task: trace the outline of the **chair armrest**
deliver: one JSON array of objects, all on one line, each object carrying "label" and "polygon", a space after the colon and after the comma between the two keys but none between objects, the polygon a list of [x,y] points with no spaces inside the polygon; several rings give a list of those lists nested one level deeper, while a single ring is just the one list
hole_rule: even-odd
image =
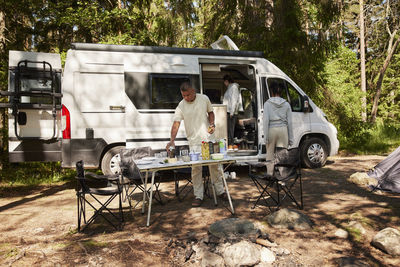
[{"label": "chair armrest", "polygon": [[113,181],[117,181],[119,180],[119,176],[118,174],[112,175],[100,175],[90,172],[85,172],[85,175],[98,180],[104,180]]},{"label": "chair armrest", "polygon": [[251,167],[260,168],[268,166],[266,164],[266,162],[247,162],[245,163],[249,165],[249,167]]}]

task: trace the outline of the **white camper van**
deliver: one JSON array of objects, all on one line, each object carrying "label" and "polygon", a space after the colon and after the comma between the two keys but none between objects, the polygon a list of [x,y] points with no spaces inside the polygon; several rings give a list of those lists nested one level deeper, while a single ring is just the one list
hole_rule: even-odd
[{"label": "white camper van", "polygon": [[[339,145],[336,128],[328,122],[324,114],[291,79],[276,66],[264,58],[261,52],[212,49],[200,49],[73,43],[68,53],[63,71],[59,54],[9,51],[9,89],[0,93],[9,96],[9,103],[1,105],[9,108],[9,162],[40,161],[61,161],[63,167],[73,167],[77,161],[83,159],[87,167],[100,167],[105,174],[118,171],[117,154],[122,147],[135,147],[150,146],[155,150],[163,150],[169,140],[174,110],[181,98],[179,87],[183,80],[189,79],[199,92],[209,97],[216,112],[217,138],[226,138],[226,107],[221,104],[225,89],[222,78],[226,74],[230,74],[236,82],[240,84],[243,107],[235,131],[235,143],[240,147],[238,151],[228,152],[241,163],[263,159],[266,153],[262,121],[264,102],[270,97],[269,84],[274,80],[286,88],[284,95],[291,105],[293,113],[294,145],[301,148],[302,162],[309,167],[319,167],[325,164],[327,156],[337,154]],[[177,147],[187,145],[183,126],[175,139]]]}]

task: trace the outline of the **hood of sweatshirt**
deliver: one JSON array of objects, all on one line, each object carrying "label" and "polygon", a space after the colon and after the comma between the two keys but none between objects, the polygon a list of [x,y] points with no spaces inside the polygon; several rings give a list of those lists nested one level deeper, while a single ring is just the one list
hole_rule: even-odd
[{"label": "hood of sweatshirt", "polygon": [[280,97],[270,97],[268,101],[277,107],[281,107],[286,101],[286,100]]}]

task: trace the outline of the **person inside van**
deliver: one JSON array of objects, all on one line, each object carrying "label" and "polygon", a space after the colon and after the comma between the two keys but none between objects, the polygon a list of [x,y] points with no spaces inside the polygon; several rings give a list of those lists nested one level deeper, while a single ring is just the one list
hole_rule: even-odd
[{"label": "person inside van", "polygon": [[273,162],[275,150],[276,147],[289,148],[287,147],[293,145],[292,116],[291,106],[286,100],[281,97],[282,89],[280,85],[276,82],[272,82],[270,85],[270,91],[272,96],[264,103],[264,115],[263,120],[265,141],[267,148],[266,160],[267,162],[267,173],[271,176],[273,173]]},{"label": "person inside van", "polygon": [[235,127],[237,119],[237,116],[241,102],[239,84],[234,82],[233,78],[227,73],[223,78],[224,84],[227,88],[227,89],[223,97],[223,104],[227,106],[228,126],[228,150],[238,150],[238,146],[234,144],[234,135]]},{"label": "person inside van", "polygon": [[[198,94],[189,81],[181,83],[180,90],[183,98],[180,102],[175,110],[171,132],[170,142],[165,146],[168,152],[170,147],[175,147],[175,139],[179,129],[182,120],[184,121],[185,129],[190,151],[195,152],[201,152],[201,141],[209,141],[207,137],[215,131],[215,116],[209,99],[206,95]],[[203,200],[204,190],[202,175],[202,166],[194,166],[192,169],[192,179],[195,199],[192,204],[193,207],[197,207],[201,206]],[[222,180],[223,171],[221,166],[213,165],[214,166],[209,166],[210,176],[215,187],[216,193],[221,199],[227,199]]]}]

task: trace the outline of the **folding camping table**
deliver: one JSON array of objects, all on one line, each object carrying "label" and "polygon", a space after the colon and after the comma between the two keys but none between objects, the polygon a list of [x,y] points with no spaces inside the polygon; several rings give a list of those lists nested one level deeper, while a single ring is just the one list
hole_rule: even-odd
[{"label": "folding camping table", "polygon": [[[156,159],[149,162],[145,162],[148,164],[140,164],[140,161],[137,162],[137,166],[142,173],[145,173],[144,186],[143,200],[142,213],[144,213],[147,193],[148,175],[150,171],[152,175],[150,187],[150,192],[148,205],[147,226],[149,226],[150,222],[151,210],[153,194],[153,188],[155,179],[155,175],[157,171],[178,169],[187,168],[194,166],[207,166],[223,164],[227,164],[229,165],[236,162],[234,159],[228,157],[221,160],[204,160],[185,162],[179,161],[175,163],[164,163],[159,160],[161,159]],[[231,198],[228,188],[226,180],[224,176],[222,176],[223,182],[228,199],[232,214],[234,214],[234,209]]]}]

